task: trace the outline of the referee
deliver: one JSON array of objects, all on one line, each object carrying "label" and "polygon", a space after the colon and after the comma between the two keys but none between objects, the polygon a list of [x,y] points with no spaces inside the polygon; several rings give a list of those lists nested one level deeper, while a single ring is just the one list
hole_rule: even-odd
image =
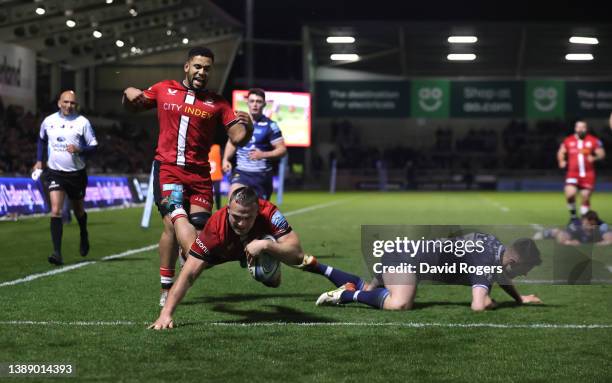
[{"label": "referee", "polygon": [[54,251],[52,255],[47,258],[49,262],[56,265],[63,265],[63,260],[61,250],[61,245],[63,229],[62,210],[66,194],[71,201],[73,209],[80,228],[80,256],[86,256],[89,251],[89,245],[87,227],[87,215],[84,209],[84,200],[87,183],[85,157],[93,153],[98,144],[92,127],[88,119],[76,112],[77,105],[75,92],[70,89],[62,93],[58,101],[59,111],[46,117],[42,122],[38,140],[37,161],[34,166],[34,170],[42,169],[45,158],[47,166],[45,174],[46,182],[49,191],[51,206],[50,228]]}]

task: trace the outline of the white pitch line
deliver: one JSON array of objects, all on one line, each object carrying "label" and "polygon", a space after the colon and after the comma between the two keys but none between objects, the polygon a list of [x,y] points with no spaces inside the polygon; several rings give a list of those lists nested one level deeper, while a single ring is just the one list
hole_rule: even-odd
[{"label": "white pitch line", "polygon": [[[31,275],[15,280],[0,283],[0,287],[16,285],[19,284],[29,282],[36,279],[66,272],[68,271],[98,263],[100,261],[87,261],[51,270],[46,272]],[[124,252],[108,256],[102,258],[101,261],[105,261],[125,257],[134,254],[156,249],[159,245],[155,244],[136,249],[132,249]]]},{"label": "white pitch line", "polygon": [[531,223],[530,226],[537,231],[541,231],[545,229],[545,227],[543,225],[535,223]]},{"label": "white pitch line", "polygon": [[491,198],[485,197],[481,197],[490,204],[501,210],[502,212],[506,213],[510,211],[510,209],[496,201],[489,199]]},{"label": "white pitch line", "polygon": [[138,325],[140,324],[135,322],[129,321],[70,321],[66,322],[58,321],[23,321],[16,320],[12,321],[0,321],[0,325],[21,325],[44,326],[49,326],[53,325],[62,326],[106,326],[129,325]]},{"label": "white pitch line", "polygon": [[[521,324],[477,323],[450,323],[428,322],[310,322],[255,322],[251,323],[223,322],[210,322],[201,324],[204,326],[221,327],[242,327],[246,328],[255,327],[393,327],[416,328],[483,328],[506,329],[607,329],[612,328],[612,324],[557,324],[543,323]],[[29,326],[147,326],[151,322],[117,321],[32,321],[15,320],[11,321],[0,321],[0,325]],[[181,327],[180,322],[177,327]]]},{"label": "white pitch line", "polygon": [[56,269],[51,270],[43,273],[33,274],[26,276],[26,277],[10,281],[0,283],[0,287],[9,286],[27,282],[40,278],[57,274],[65,272],[82,267],[86,266],[90,264],[95,263],[95,261],[91,261],[87,262],[84,262],[71,265]]},{"label": "white pitch line", "polygon": [[[86,209],[87,213],[96,213],[111,210],[119,210],[126,209],[143,207],[145,203],[132,203],[126,206],[124,205],[111,206],[107,207],[100,207],[88,208]],[[15,220],[14,218],[9,218],[8,213],[0,218],[0,222],[5,221],[15,221],[26,220],[35,218],[48,217],[50,213],[39,213],[24,215],[18,215]]]},{"label": "white pitch line", "polygon": [[[32,274],[22,278],[10,281],[0,283],[0,287],[11,286],[32,281],[40,278],[58,274],[86,266],[98,263],[99,261],[87,261],[55,269],[45,272],[36,274]],[[100,261],[106,261],[125,257],[131,255],[156,249],[159,244],[153,244],[147,246],[135,249],[131,249],[120,253],[103,257]],[[288,216],[300,214],[345,202],[347,200],[340,200],[327,203],[325,203],[291,211],[283,215]]]},{"label": "white pitch line", "polygon": [[284,216],[288,217],[286,216],[296,215],[323,208],[333,206],[342,203],[346,202],[348,200],[344,199],[346,200],[341,200],[315,205],[308,207],[295,210],[285,213],[284,212]]},{"label": "white pitch line", "polygon": [[539,329],[543,328],[560,329],[587,329],[612,328],[612,324],[550,324],[544,323],[522,324],[507,324],[485,323],[448,323],[426,322],[383,322],[379,323],[365,322],[301,322],[297,323],[293,322],[264,322],[244,323],[212,322],[211,325],[218,326],[241,327],[256,327],[279,326],[322,327],[396,327],[423,328],[433,327],[452,328],[491,328],[514,329]]},{"label": "white pitch line", "polygon": [[[525,279],[521,280],[515,280],[514,284],[518,285],[523,284],[527,284],[560,285],[570,285],[570,281],[567,279]],[[594,279],[586,279],[584,285],[588,285],[593,283],[608,284],[612,284],[612,279],[607,279],[598,278]]]}]

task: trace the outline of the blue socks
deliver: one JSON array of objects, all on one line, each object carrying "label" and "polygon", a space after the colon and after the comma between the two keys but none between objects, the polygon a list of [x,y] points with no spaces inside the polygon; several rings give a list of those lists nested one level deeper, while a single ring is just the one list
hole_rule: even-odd
[{"label": "blue socks", "polygon": [[340,302],[344,304],[346,303],[359,302],[370,306],[379,309],[383,309],[383,305],[385,300],[389,294],[389,291],[385,288],[377,288],[371,291],[363,291],[359,290],[353,291],[343,291],[341,297]]},{"label": "blue socks", "polygon": [[319,274],[323,275],[329,279],[337,288],[349,282],[354,284],[358,290],[363,288],[366,282],[359,277],[353,274],[351,274],[321,263],[318,263],[316,267]]}]

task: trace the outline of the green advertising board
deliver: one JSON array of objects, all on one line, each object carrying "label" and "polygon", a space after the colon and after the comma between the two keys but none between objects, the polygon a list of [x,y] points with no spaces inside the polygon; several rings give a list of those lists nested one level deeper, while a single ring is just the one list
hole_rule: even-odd
[{"label": "green advertising board", "polygon": [[321,81],[316,83],[316,97],[315,101],[317,115],[324,117],[365,117],[388,118],[402,118],[410,116],[410,81]]},{"label": "green advertising board", "polygon": [[475,118],[486,117],[490,118],[507,117],[524,117],[524,90],[523,82],[517,81],[457,81],[451,83],[451,117],[470,118]]},{"label": "green advertising board", "polygon": [[566,106],[568,117],[580,117],[603,118],[608,117],[612,111],[612,82],[608,81],[572,82],[568,81],[566,84]]},{"label": "green advertising board", "polygon": [[550,79],[537,79],[522,81],[452,81],[445,79],[416,79],[411,81],[321,81],[316,83],[316,93],[315,102],[317,115],[323,117],[422,118],[527,118],[536,119],[585,117],[586,118],[607,118],[612,111],[612,81],[569,81]]},{"label": "green advertising board", "polygon": [[419,118],[448,118],[450,110],[450,81],[441,79],[426,79],[424,80],[413,80],[411,83],[411,116]]},{"label": "green advertising board", "polygon": [[526,94],[525,94],[527,118],[563,118],[565,115],[565,82],[561,80],[528,80],[526,83]]}]

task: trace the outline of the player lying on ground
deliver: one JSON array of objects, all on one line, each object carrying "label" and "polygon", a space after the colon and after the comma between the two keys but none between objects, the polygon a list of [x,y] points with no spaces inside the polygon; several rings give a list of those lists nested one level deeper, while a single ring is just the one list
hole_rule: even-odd
[{"label": "player lying on ground", "polygon": [[[342,284],[339,288],[322,294],[316,302],[317,305],[359,302],[379,309],[390,310],[410,310],[413,306],[419,280],[432,280],[444,283],[470,285],[472,289],[471,309],[475,311],[482,311],[495,308],[498,304],[489,296],[494,281],[519,304],[530,303],[542,303],[536,295],[520,295],[512,283],[512,278],[528,273],[532,268],[541,263],[539,252],[532,239],[519,239],[508,249],[492,234],[474,233],[451,240],[483,240],[483,251],[478,253],[466,253],[461,259],[453,254],[428,254],[418,253],[413,257],[403,254],[385,254],[382,258],[382,267],[386,266],[395,267],[407,264],[415,265],[416,273],[396,273],[380,272],[369,285],[357,276],[348,274],[345,280],[337,279],[336,284]],[[419,272],[421,263],[435,264],[439,266],[457,264],[463,262],[470,266],[495,268],[503,273],[465,273],[425,274]]]},{"label": "player lying on ground", "polygon": [[[316,258],[303,252],[298,235],[291,227],[277,207],[268,201],[258,198],[256,192],[251,187],[243,187],[236,190],[230,197],[228,205],[214,213],[207,223],[204,230],[198,235],[188,221],[186,212],[181,206],[182,196],[175,190],[163,203],[170,212],[170,217],[174,225],[174,229],[184,254],[189,254],[177,280],[171,289],[165,304],[157,320],[149,327],[157,330],[173,327],[172,313],[203,270],[230,261],[250,262],[264,252],[286,264],[309,272],[324,275],[339,287],[338,280],[344,283],[350,275],[339,271],[327,271],[333,269],[318,262]],[[279,287],[281,278],[267,285],[271,287]],[[266,235],[272,235],[277,241],[261,240]]]},{"label": "player lying on ground", "polygon": [[579,219],[571,219],[565,229],[553,228],[546,229],[536,233],[533,238],[534,240],[546,239],[550,239],[554,238],[559,244],[573,246],[577,246],[581,244],[593,243],[600,246],[608,245],[612,244],[612,232],[607,224],[601,220],[596,212],[591,210],[586,213]]}]

